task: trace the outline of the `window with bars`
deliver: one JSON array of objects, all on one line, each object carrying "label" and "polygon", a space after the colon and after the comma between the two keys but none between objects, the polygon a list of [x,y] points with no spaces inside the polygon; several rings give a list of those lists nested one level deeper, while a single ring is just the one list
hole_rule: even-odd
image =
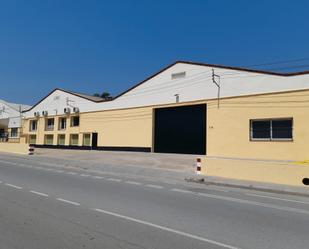
[{"label": "window with bars", "polygon": [[47,145],[53,145],[53,140],[54,136],[49,134],[50,135],[45,135],[44,144]]},{"label": "window with bars", "polygon": [[83,137],[83,146],[90,146],[91,144],[91,135],[89,134],[84,134]]},{"label": "window with bars", "polygon": [[12,128],[11,131],[11,136],[9,137],[13,138],[17,138],[19,136],[18,132],[18,128]]},{"label": "window with bars", "polygon": [[59,134],[58,137],[58,145],[65,145],[65,134]]},{"label": "window with bars", "polygon": [[51,131],[49,130],[54,130],[54,118],[50,118],[46,119],[46,128],[45,126],[46,130]]},{"label": "window with bars", "polygon": [[71,117],[71,127],[75,127],[79,126],[80,122],[80,117],[78,116],[75,116]]},{"label": "window with bars", "polygon": [[66,128],[66,117],[62,117],[64,118],[60,118],[59,121],[59,130],[65,130]]},{"label": "window with bars", "polygon": [[30,131],[36,131],[37,129],[37,120],[31,120],[30,123]]},{"label": "window with bars", "polygon": [[276,140],[292,140],[293,138],[293,119],[291,118],[283,118],[281,119],[272,119],[254,120],[250,120],[250,139],[253,140],[267,140],[271,141]]},{"label": "window with bars", "polygon": [[78,146],[79,142],[79,135],[77,134],[71,134],[70,137],[70,145],[74,146]]},{"label": "window with bars", "polygon": [[29,144],[36,144],[36,135],[30,135],[29,138]]}]

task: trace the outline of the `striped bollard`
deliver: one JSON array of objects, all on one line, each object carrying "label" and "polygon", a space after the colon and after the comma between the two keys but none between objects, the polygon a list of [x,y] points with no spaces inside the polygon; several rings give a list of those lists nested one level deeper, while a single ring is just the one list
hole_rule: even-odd
[{"label": "striped bollard", "polygon": [[33,155],[34,153],[34,146],[29,146],[29,151],[28,155]]},{"label": "striped bollard", "polygon": [[196,163],[196,174],[199,175],[201,174],[201,158],[197,158]]}]

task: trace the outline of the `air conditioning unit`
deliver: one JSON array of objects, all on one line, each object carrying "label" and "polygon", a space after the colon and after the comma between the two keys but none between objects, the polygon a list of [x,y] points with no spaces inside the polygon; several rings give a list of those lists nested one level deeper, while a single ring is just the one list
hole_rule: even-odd
[{"label": "air conditioning unit", "polygon": [[48,111],[42,111],[42,115],[45,116],[49,115],[48,114]]},{"label": "air conditioning unit", "polygon": [[68,108],[64,108],[64,113],[66,114],[70,114],[71,111],[70,108],[66,107]]},{"label": "air conditioning unit", "polygon": [[38,112],[34,112],[34,116],[37,117],[41,116],[40,115],[40,113]]},{"label": "air conditioning unit", "polygon": [[79,108],[78,107],[74,107],[73,110],[74,113],[79,113]]}]

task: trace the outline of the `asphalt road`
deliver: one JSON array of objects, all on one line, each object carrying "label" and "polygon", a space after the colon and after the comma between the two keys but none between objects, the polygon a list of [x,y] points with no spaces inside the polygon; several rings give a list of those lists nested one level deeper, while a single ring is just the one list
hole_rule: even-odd
[{"label": "asphalt road", "polygon": [[30,160],[1,155],[0,160],[0,249],[36,249],[123,248],[175,248],[179,249],[220,248],[240,248],[303,249],[309,247],[309,198],[232,189],[226,188],[216,188],[192,184],[168,184],[162,181],[152,182],[140,178],[112,177],[108,175],[88,173],[80,170],[72,170],[50,167],[38,160]]}]

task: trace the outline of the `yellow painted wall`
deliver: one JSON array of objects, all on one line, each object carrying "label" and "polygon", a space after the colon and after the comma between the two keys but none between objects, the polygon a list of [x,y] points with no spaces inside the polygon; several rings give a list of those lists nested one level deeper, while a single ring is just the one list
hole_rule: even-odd
[{"label": "yellow painted wall", "polygon": [[84,132],[98,132],[98,146],[117,146],[140,147],[152,147],[152,108],[148,107],[146,108],[142,108],[122,110],[109,111],[92,113],[85,113],[81,115],[81,125],[80,129]]},{"label": "yellow painted wall", "polygon": [[21,154],[28,154],[29,152],[29,144],[26,143],[25,138],[21,138],[19,143],[10,143],[0,142],[0,152],[14,153]]},{"label": "yellow painted wall", "polygon": [[[299,91],[296,92],[233,98],[221,100],[219,110],[217,107],[217,101],[209,101],[207,119],[208,119],[207,136],[207,156],[264,159],[289,160],[303,160],[309,158],[309,91]],[[250,119],[263,119],[265,118],[293,118],[293,141],[250,141]]]},{"label": "yellow painted wall", "polygon": [[294,186],[304,186],[302,182],[303,178],[309,178],[309,164],[300,164],[284,162],[266,161],[242,160],[232,159],[212,158],[208,158],[204,157],[202,160],[202,174],[209,176],[221,177],[234,179],[239,180],[262,182],[269,183],[282,184]]},{"label": "yellow painted wall", "polygon": [[[83,144],[83,134],[86,133],[98,132],[98,146],[152,147],[153,125],[152,113],[154,108],[181,105],[196,104],[207,103],[207,156],[260,159],[291,160],[302,160],[309,159],[309,90],[283,93],[265,94],[260,95],[221,99],[219,110],[217,107],[217,100],[199,101],[188,103],[184,103],[161,106],[155,106],[117,110],[100,111],[84,113],[80,113],[80,127],[70,127],[70,121],[67,117],[67,129],[64,131],[58,131],[58,119],[65,116],[55,116],[55,126],[54,131],[45,131],[45,117],[39,117],[38,132],[29,132],[29,120],[24,120],[23,125],[23,132],[27,134],[37,134],[37,144],[44,144],[44,134],[54,134],[54,145],[56,145],[58,140],[58,134],[65,134],[65,144],[70,145],[70,134],[79,134],[79,145]],[[250,141],[250,119],[263,119],[266,118],[293,118],[294,128],[293,141]]]}]

